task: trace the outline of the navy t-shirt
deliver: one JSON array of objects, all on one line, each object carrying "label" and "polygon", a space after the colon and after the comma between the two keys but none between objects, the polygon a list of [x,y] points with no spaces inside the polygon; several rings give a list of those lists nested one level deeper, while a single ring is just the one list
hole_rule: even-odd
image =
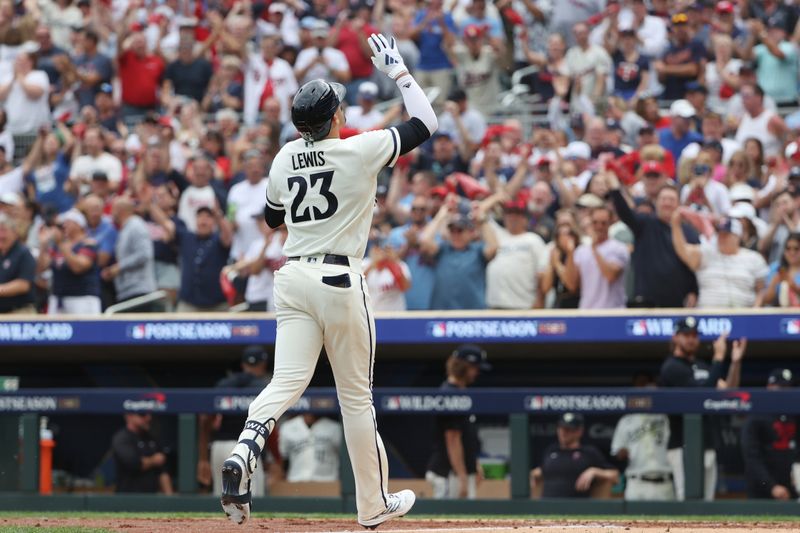
[{"label": "navy t-shirt", "polygon": [[205,95],[206,90],[213,74],[213,68],[210,62],[203,58],[199,58],[189,63],[185,63],[179,60],[174,61],[167,66],[164,77],[172,83],[175,94],[189,97],[199,102]]},{"label": "navy t-shirt", "polygon": [[647,57],[639,55],[635,62],[626,61],[624,54],[620,51],[616,51],[612,57],[614,65],[614,93],[619,96],[627,100],[633,96],[641,81],[643,72],[647,72],[651,63]]},{"label": "navy t-shirt", "polygon": [[604,469],[613,468],[601,452],[593,445],[581,444],[577,449],[563,449],[557,442],[548,447],[545,451],[541,466],[543,478],[543,498],[573,498],[578,497],[589,498],[590,491],[579,492],[575,487],[576,480],[587,468],[594,467]]},{"label": "navy t-shirt", "polygon": [[71,249],[74,254],[88,257],[92,262],[91,268],[80,274],[76,274],[69,268],[63,255],[57,247],[51,247],[50,252],[52,259],[52,270],[53,274],[52,285],[52,294],[56,296],[100,296],[100,280],[97,262],[97,244],[92,240],[88,239],[75,244]]},{"label": "navy t-shirt", "polygon": [[[694,40],[687,44],[678,46],[671,44],[662,59],[667,65],[685,65],[691,63],[696,63],[699,65],[701,61],[705,56],[705,48],[702,43]],[[685,87],[689,82],[696,81],[696,77],[665,76],[663,82],[664,90],[660,97],[665,100],[677,100],[685,97],[686,89]]]},{"label": "navy t-shirt", "polygon": [[36,261],[27,247],[18,241],[12,245],[7,254],[0,253],[0,285],[15,280],[24,280],[30,282],[30,287],[27,293],[8,297],[0,297],[0,314],[34,303],[34,281],[36,273]]},{"label": "navy t-shirt", "polygon": [[206,238],[201,238],[196,234],[191,232],[184,226],[178,226],[176,230],[176,239],[178,243],[181,268],[181,283],[179,295],[180,300],[199,307],[211,307],[222,303],[226,301],[221,289],[219,278],[221,270],[227,263],[230,249],[222,244],[218,232]]},{"label": "navy t-shirt", "polygon": [[75,95],[81,108],[88,105],[94,107],[94,100],[100,86],[104,83],[110,83],[113,77],[113,67],[111,59],[102,54],[97,53],[93,56],[89,56],[84,54],[75,58],[74,63],[78,70],[87,73],[96,73],[100,78],[97,83],[92,85],[81,83],[79,87],[75,92]]}]

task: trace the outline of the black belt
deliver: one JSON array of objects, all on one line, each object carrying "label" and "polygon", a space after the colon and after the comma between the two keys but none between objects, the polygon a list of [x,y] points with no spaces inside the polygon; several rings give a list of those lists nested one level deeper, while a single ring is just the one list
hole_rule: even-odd
[{"label": "black belt", "polygon": [[626,477],[630,479],[637,479],[645,482],[658,483],[664,483],[672,481],[673,477],[672,474],[666,473],[668,474],[634,474]]},{"label": "black belt", "polygon": [[[322,261],[324,264],[328,264],[346,266],[350,266],[350,264],[348,256],[333,254],[325,254],[325,255]],[[301,260],[301,256],[293,256],[287,258],[287,261],[297,261]]]}]

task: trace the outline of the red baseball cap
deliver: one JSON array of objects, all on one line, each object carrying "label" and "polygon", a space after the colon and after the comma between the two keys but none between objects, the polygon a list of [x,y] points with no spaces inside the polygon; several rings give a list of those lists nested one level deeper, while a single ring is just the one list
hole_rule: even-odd
[{"label": "red baseball cap", "polygon": [[722,0],[716,4],[715,9],[716,13],[734,13],[734,7],[733,3],[727,0]]},{"label": "red baseball cap", "polygon": [[657,161],[645,161],[642,165],[642,174],[654,173],[663,174],[665,173],[663,165]]},{"label": "red baseball cap", "polygon": [[430,191],[430,195],[433,196],[438,196],[442,198],[443,198],[447,197],[448,191],[446,187],[439,185],[441,186],[436,186],[431,189]]},{"label": "red baseball cap", "polygon": [[464,29],[464,37],[474,38],[482,36],[484,32],[484,28],[479,25],[475,24],[468,24]]}]

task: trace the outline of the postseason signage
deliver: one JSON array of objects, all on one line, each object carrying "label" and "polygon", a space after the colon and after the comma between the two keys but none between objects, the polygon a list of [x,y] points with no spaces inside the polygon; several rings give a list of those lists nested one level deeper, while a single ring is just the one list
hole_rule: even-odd
[{"label": "postseason signage", "polygon": [[[381,344],[419,344],[471,342],[489,344],[632,342],[665,342],[672,336],[674,325],[682,316],[646,316],[631,310],[622,314],[579,316],[554,314],[494,315],[488,312],[458,315],[448,314],[446,318],[431,318],[431,314],[406,313],[376,320],[377,341]],[[272,318],[256,320],[251,317],[190,320],[165,320],[166,315],[153,315],[154,320],[122,320],[116,318],[68,321],[5,321],[0,324],[0,345],[165,345],[198,344],[214,345],[259,343],[275,344],[275,322]],[[711,339],[723,334],[733,337],[744,336],[753,341],[785,341],[800,340],[800,316],[781,314],[726,315],[715,313],[696,314],[699,333],[705,339]]]}]

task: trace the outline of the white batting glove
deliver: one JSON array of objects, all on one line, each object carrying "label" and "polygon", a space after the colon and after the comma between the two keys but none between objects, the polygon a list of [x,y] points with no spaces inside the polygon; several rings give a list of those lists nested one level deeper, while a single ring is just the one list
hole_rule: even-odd
[{"label": "white batting glove", "polygon": [[402,73],[409,72],[397,48],[394,37],[387,38],[381,34],[373,34],[367,39],[374,55],[371,59],[376,68],[395,81]]}]

